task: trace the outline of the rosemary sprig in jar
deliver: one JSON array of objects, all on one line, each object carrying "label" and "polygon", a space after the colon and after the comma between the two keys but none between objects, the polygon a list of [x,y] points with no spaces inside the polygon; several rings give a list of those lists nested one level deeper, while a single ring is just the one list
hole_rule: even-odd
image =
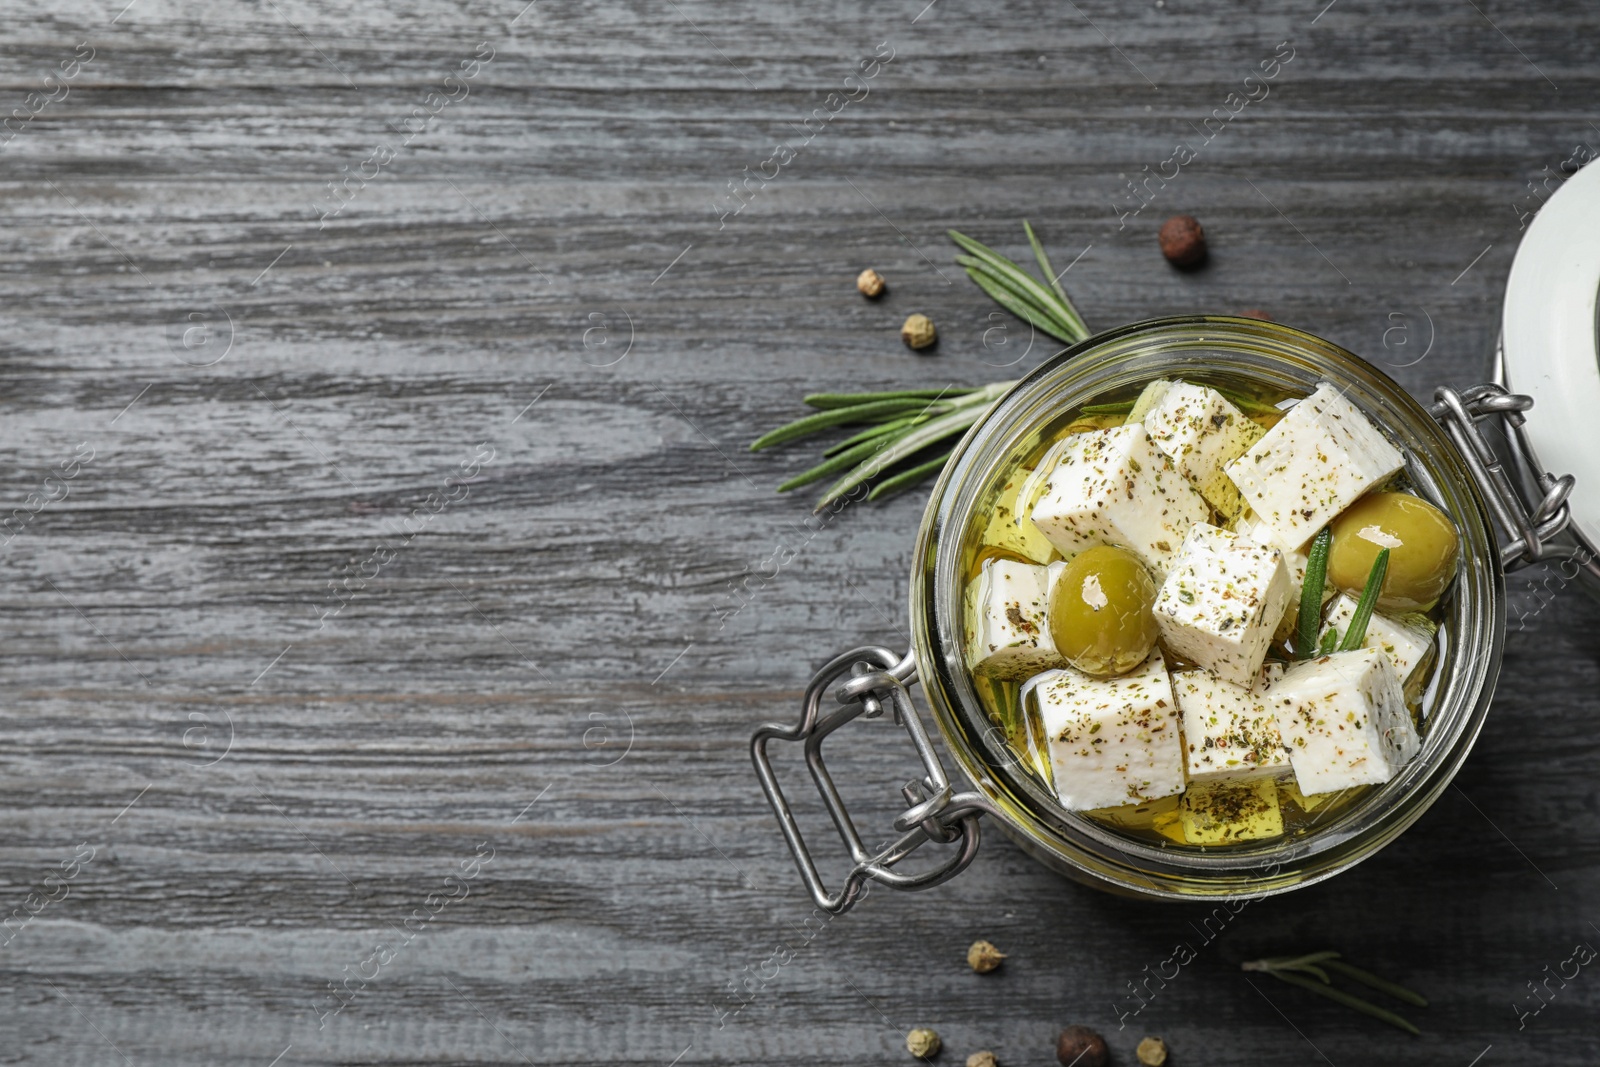
[{"label": "rosemary sprig in jar", "polygon": [[1296,642],[1296,659],[1307,659],[1337,651],[1355,651],[1362,647],[1386,576],[1390,550],[1382,547],[1376,555],[1362,592],[1341,641],[1335,627],[1331,626],[1318,643],[1316,637],[1321,615],[1321,597],[1332,534],[1328,528],[1324,528],[1312,542],[1306,576],[1303,588]]},{"label": "rosemary sprig in jar", "polygon": [[1303,581],[1295,644],[1295,658],[1302,660],[1313,658],[1318,652],[1317,633],[1321,623],[1322,595],[1326,582],[1326,572],[1332,537],[1331,529],[1324,527],[1313,540],[1309,552],[1305,577]]},{"label": "rosemary sprig in jar", "polygon": [[1420,1037],[1421,1031],[1407,1019],[1400,1015],[1332,985],[1330,971],[1391,997],[1419,1007],[1428,1007],[1428,1002],[1421,994],[1344,962],[1338,951],[1324,951],[1296,957],[1267,958],[1245,962],[1240,966],[1244,971],[1266,973],[1284,982],[1313,992]]},{"label": "rosemary sprig in jar", "polygon": [[1351,651],[1361,648],[1386,575],[1390,552],[1390,548],[1384,547],[1376,554],[1363,591],[1353,612],[1344,638],[1338,647],[1342,651]]},{"label": "rosemary sprig in jar", "polygon": [[[816,412],[766,433],[750,445],[750,451],[760,451],[839,426],[867,427],[824,450],[824,461],[779,485],[783,493],[843,472],[817,503],[818,511],[868,481],[884,476],[867,495],[870,501],[911,487],[939,471],[953,450],[934,451],[935,447],[965,432],[985,415],[994,402],[1017,383],[1005,381],[978,388],[919,389],[861,393],[816,393],[803,398]],[[1045,279],[1042,283],[1014,262],[967,236],[951,229],[949,236],[967,254],[956,257],[972,280],[1003,307],[1048,335],[1071,344],[1089,337],[1089,329],[1061,285],[1049,259],[1031,226],[1024,220],[1024,230]]]}]

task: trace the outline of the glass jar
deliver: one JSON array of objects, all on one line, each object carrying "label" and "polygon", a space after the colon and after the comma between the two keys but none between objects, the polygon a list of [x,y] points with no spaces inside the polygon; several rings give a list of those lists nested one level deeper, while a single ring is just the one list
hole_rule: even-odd
[{"label": "glass jar", "polygon": [[[1045,865],[1082,883],[1133,896],[1164,899],[1229,898],[1280,893],[1330,877],[1375,853],[1418,819],[1456,775],[1483,725],[1495,688],[1505,628],[1505,570],[1539,557],[1565,524],[1572,479],[1541,475],[1529,500],[1509,480],[1477,424],[1504,416],[1519,426],[1529,401],[1490,384],[1461,392],[1441,387],[1427,410],[1384,373],[1332,343],[1282,325],[1250,319],[1204,316],[1148,320],[1092,337],[1044,362],[995,403],[958,445],[934,487],[917,536],[910,588],[912,651],[902,656],[878,646],[845,652],[821,668],[808,689],[798,725],[766,724],[751,741],[756,771],[817,906],[834,913],[849,909],[869,880],[906,890],[934,886],[962,870],[977,853],[980,817],[989,814],[1022,849]],[[1216,848],[1156,844],[1120,834],[1104,824],[1061,808],[1054,795],[1018,766],[1017,756],[986,716],[963,658],[962,550],[987,518],[978,512],[1010,461],[1053,437],[1081,403],[1160,377],[1249,380],[1301,396],[1330,381],[1401,449],[1413,487],[1454,518],[1462,539],[1460,568],[1441,623],[1438,665],[1424,703],[1428,721],[1421,752],[1394,777],[1306,832],[1267,841]],[[886,708],[907,731],[927,774],[901,789],[909,807],[893,823],[900,836],[876,851],[866,848],[829,774],[820,748],[826,736],[857,717],[878,718]],[[773,740],[802,742],[809,771],[854,863],[841,889],[829,892],[773,772],[766,746]],[[906,687],[920,679],[946,748],[974,788],[958,793],[951,785]],[[929,841],[945,847],[941,862],[913,873],[895,867]]]}]

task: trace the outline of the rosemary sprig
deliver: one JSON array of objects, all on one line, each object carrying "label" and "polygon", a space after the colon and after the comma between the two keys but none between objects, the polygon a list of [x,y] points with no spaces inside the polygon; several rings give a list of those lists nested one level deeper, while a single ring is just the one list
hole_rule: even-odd
[{"label": "rosemary sprig", "polygon": [[1309,964],[1317,964],[1339,956],[1339,952],[1332,950],[1326,950],[1295,957],[1277,957],[1245,962],[1240,966],[1243,971],[1269,972],[1274,970],[1291,969],[1299,969]]},{"label": "rosemary sprig", "polygon": [[870,422],[901,416],[911,412],[922,412],[932,409],[940,413],[951,408],[938,406],[943,403],[912,399],[888,399],[823,410],[799,419],[773,430],[759,438],[749,446],[750,452],[759,451],[837,425]]},{"label": "rosemary sprig", "polygon": [[910,458],[922,449],[947,437],[963,433],[983,417],[994,400],[1010,388],[1013,383],[997,383],[971,395],[983,397],[982,405],[972,404],[939,416],[911,430],[874,455],[832,486],[816,504],[818,510],[898,463]]},{"label": "rosemary sprig", "polygon": [[1390,982],[1362,969],[1346,963],[1339,959],[1330,959],[1323,964],[1327,968],[1395,998],[1405,1001],[1419,1007],[1427,1007],[1429,1003],[1425,997],[1406,987]]},{"label": "rosemary sprig", "polygon": [[1421,1032],[1415,1025],[1401,1015],[1333,986],[1328,971],[1343,975],[1388,995],[1420,1007],[1426,1007],[1428,1003],[1425,998],[1409,989],[1343,962],[1337,951],[1325,951],[1298,957],[1268,958],[1245,962],[1241,966],[1244,971],[1264,972],[1286,983],[1306,989],[1420,1037]]},{"label": "rosemary sprig", "polygon": [[[823,452],[824,461],[780,485],[781,493],[845,471],[816,505],[819,510],[865,482],[887,475],[867,496],[870,501],[910,487],[940,469],[951,453],[919,461],[919,453],[972,427],[1015,382],[1006,381],[979,388],[913,389],[863,393],[813,393],[803,399],[815,412],[762,435],[749,448],[756,452],[838,426],[865,426],[844,440],[832,444]],[[1035,259],[1046,280],[1042,283],[1013,261],[954,229],[948,235],[963,251],[956,258],[972,280],[997,303],[1041,331],[1071,345],[1089,336],[1088,327],[1068,296],[1030,223],[1022,223]],[[903,471],[891,470],[904,462],[914,464]]]},{"label": "rosemary sprig", "polygon": [[1387,571],[1390,551],[1386,546],[1377,553],[1361,596],[1353,612],[1344,638],[1339,647],[1341,651],[1351,651],[1361,648]]},{"label": "rosemary sprig", "polygon": [[1420,1037],[1421,1032],[1413,1023],[1396,1013],[1373,1004],[1363,999],[1328,985],[1321,985],[1316,982],[1292,973],[1269,972],[1282,981],[1304,988]]},{"label": "rosemary sprig", "polygon": [[991,290],[989,282],[1008,293],[1015,302],[1029,309],[1034,317],[1041,316],[1046,320],[1039,325],[1054,336],[1070,343],[1076,333],[1074,326],[1067,321],[1059,308],[1040,302],[1039,296],[1042,292],[1045,301],[1054,302],[1054,294],[1034,284],[1030,287],[1016,281],[1018,277],[1033,280],[1016,267],[1003,272],[992,267],[985,261],[968,256],[956,256],[956,262],[967,270],[968,275],[995,298],[999,300],[1001,295]]},{"label": "rosemary sprig", "polygon": [[803,402],[810,406],[822,409],[845,408],[873,402],[892,400],[913,400],[925,402],[959,397],[974,392],[975,388],[948,387],[941,389],[903,390],[862,393],[813,393],[804,397]]},{"label": "rosemary sprig", "polygon": [[952,452],[946,451],[942,455],[885,480],[874,487],[868,494],[868,500],[872,501],[908,488],[934,473],[948,460]]},{"label": "rosemary sprig", "polygon": [[1032,250],[1039,265],[1052,290],[1072,314],[1073,318],[1081,325],[1083,321],[1059,280],[1059,275],[1055,270],[1029,222],[1024,220],[1023,225]]},{"label": "rosemary sprig", "polygon": [[1246,415],[1282,415],[1283,411],[1276,406],[1225,386],[1210,382],[1208,386],[1216,391]]},{"label": "rosemary sprig", "polygon": [[1070,332],[1049,314],[1030,302],[1020,299],[1009,289],[979,270],[968,268],[967,275],[993,299],[1004,308],[1042,332],[1071,344],[1075,339]]},{"label": "rosemary sprig", "polygon": [[1131,413],[1136,402],[1132,400],[1083,405],[1078,409],[1079,415],[1100,416],[1127,415]]},{"label": "rosemary sprig", "polygon": [[782,483],[777,489],[780,493],[792,490],[853,467],[887,446],[889,442],[883,438],[874,438],[862,442],[831,457],[814,467]]},{"label": "rosemary sprig", "polygon": [[997,290],[1007,291],[1015,303],[1027,309],[1030,314],[1020,314],[1023,318],[1061,340],[1074,343],[1088,336],[1089,331],[1080,314],[1059,286],[1048,260],[1030,227],[1024,223],[1035,254],[1051,288],[1039,282],[1015,263],[979,242],[955,230],[947,231],[950,238],[969,255],[957,257],[957,262],[968,270],[969,276],[1009,310],[1018,311],[1009,302],[996,295]]},{"label": "rosemary sprig", "polygon": [[1323,591],[1332,536],[1331,530],[1325,527],[1312,541],[1302,592],[1295,645],[1296,658],[1302,660],[1313,658],[1318,646],[1317,634],[1320,624]]},{"label": "rosemary sprig", "polygon": [[871,427],[824,450],[824,456],[832,456],[867,440],[899,432],[905,428],[925,421],[933,416],[923,414],[897,418]]}]

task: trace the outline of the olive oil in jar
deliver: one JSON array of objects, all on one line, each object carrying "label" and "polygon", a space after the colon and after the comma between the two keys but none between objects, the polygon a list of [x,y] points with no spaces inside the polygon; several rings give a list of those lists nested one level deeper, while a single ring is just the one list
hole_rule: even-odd
[{"label": "olive oil in jar", "polygon": [[[1184,793],[1077,813],[1127,837],[1171,848],[1224,848],[1271,839],[1258,832],[1246,833],[1250,819],[1265,818],[1276,836],[1301,836],[1352,807],[1375,787],[1364,785],[1318,795],[1302,795],[1292,773],[1275,778],[1194,789],[1186,803]],[[1031,535],[1027,514],[1039,497],[1039,479],[1028,479],[1056,443],[1071,435],[1123,426],[1139,401],[1142,383],[1093,399],[1056,420],[1051,427],[1020,445],[1011,459],[999,468],[962,546],[962,572],[969,590],[989,561],[1010,561],[1038,566],[1062,562],[1062,555],[1041,537]],[[977,694],[997,733],[1010,749],[1012,765],[1052,794],[1055,790],[1048,742],[1036,702],[1022,699],[1025,688],[1017,678],[989,677],[982,669],[971,672]],[[1262,431],[1273,429],[1300,395],[1268,389],[1253,381],[1212,379],[1196,374],[1183,380],[1215,390]],[[1432,647],[1414,667],[1404,692],[1417,733],[1426,732],[1425,695],[1439,658]],[[1433,632],[1443,614],[1437,602],[1429,612],[1408,616],[1406,624]],[[1275,638],[1267,660],[1294,663],[1290,644]],[[1207,522],[1232,530],[1238,517],[1213,510]],[[1201,812],[1198,798],[1210,791],[1229,801]],[[1163,652],[1169,669],[1175,672],[1194,667],[1169,651]],[[1401,473],[1379,488],[1402,492],[1410,488]],[[973,626],[973,612],[970,603],[964,621]]]}]

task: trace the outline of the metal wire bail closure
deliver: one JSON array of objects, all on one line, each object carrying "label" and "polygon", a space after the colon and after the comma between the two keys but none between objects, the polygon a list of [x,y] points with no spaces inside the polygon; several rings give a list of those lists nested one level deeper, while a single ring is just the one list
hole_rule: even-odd
[{"label": "metal wire bail closure", "polygon": [[[1463,457],[1508,541],[1501,548],[1501,561],[1507,572],[1538,561],[1570,555],[1564,547],[1548,543],[1569,525],[1570,511],[1567,501],[1576,481],[1572,475],[1559,476],[1532,466],[1523,413],[1534,405],[1531,396],[1512,393],[1493,383],[1476,385],[1459,392],[1448,387],[1438,387],[1429,413],[1447,430]],[[1499,417],[1511,453],[1525,478],[1537,488],[1537,499],[1529,499],[1519,492],[1490,440],[1484,434],[1477,423]]]},{"label": "metal wire bail closure", "polygon": [[[756,772],[802,877],[818,907],[831,914],[842,914],[858,902],[868,879],[897,889],[914,890],[936,887],[964,870],[976,855],[980,843],[979,817],[991,807],[977,792],[954,793],[906,686],[915,681],[915,662],[910,653],[902,657],[881,646],[863,646],[835,656],[814,675],[806,691],[800,721],[795,725],[764,723],[752,735],[751,752]],[[894,721],[905,729],[923,765],[925,777],[907,783],[901,790],[909,806],[892,823],[899,836],[876,852],[868,852],[822,759],[821,744],[830,733],[858,717],[879,718],[887,705]],[[854,863],[841,889],[830,895],[772,768],[766,745],[772,739],[804,743],[805,761],[825,806]],[[954,848],[936,868],[914,873],[896,873],[892,868],[929,840]],[[834,685],[838,708],[823,716],[822,698]]]}]

